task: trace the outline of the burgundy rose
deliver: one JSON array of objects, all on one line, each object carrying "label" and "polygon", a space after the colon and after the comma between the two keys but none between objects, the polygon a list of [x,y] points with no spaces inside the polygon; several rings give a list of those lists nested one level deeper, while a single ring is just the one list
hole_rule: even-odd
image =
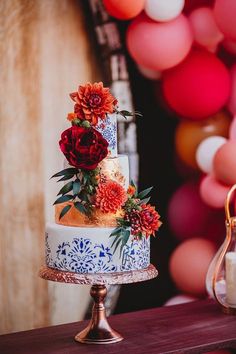
[{"label": "burgundy rose", "polygon": [[78,126],[72,126],[72,127],[64,131],[61,136],[61,140],[59,142],[60,148],[63,153],[68,161],[70,165],[71,165],[77,168],[88,170],[92,170],[96,168],[99,162],[103,160],[107,156],[108,152],[108,143],[98,131],[93,128],[86,128]]}]

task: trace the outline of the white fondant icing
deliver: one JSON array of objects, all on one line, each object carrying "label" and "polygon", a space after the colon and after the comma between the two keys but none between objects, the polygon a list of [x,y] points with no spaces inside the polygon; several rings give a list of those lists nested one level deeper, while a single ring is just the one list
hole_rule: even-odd
[{"label": "white fondant icing", "polygon": [[47,266],[61,270],[79,273],[101,273],[120,272],[147,268],[150,263],[150,239],[135,240],[131,235],[127,244],[120,255],[120,245],[114,253],[114,246],[112,247],[114,236],[109,237],[114,228],[69,227],[49,222],[46,226],[46,262]]}]

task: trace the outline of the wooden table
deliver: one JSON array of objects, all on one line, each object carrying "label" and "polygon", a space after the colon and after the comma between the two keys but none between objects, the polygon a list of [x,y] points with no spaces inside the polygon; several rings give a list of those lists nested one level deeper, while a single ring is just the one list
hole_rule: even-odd
[{"label": "wooden table", "polygon": [[108,345],[87,345],[78,343],[74,341],[73,336],[85,327],[86,321],[81,322],[50,327],[4,335],[0,336],[0,354],[79,354],[97,353],[106,354],[120,354],[124,353],[126,354],[179,353],[201,353],[212,350],[222,348],[236,348],[236,316],[228,315],[223,314],[217,304],[211,300],[204,300],[175,306],[157,308],[153,309],[111,316],[109,321],[113,328],[117,329],[125,338],[122,342]]}]

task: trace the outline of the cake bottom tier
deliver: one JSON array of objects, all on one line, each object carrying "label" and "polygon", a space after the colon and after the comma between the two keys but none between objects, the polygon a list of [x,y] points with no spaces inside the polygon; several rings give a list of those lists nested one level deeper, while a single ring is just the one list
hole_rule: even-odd
[{"label": "cake bottom tier", "polygon": [[72,227],[60,225],[53,223],[46,224],[46,235],[45,239],[46,253],[46,262],[47,266],[55,269],[79,273],[108,273],[119,272],[143,269],[148,267],[150,263],[150,238],[146,239],[136,240],[131,235],[127,243],[120,254],[120,245],[114,253],[114,246],[112,246],[115,237],[109,237],[114,228],[80,227]]}]

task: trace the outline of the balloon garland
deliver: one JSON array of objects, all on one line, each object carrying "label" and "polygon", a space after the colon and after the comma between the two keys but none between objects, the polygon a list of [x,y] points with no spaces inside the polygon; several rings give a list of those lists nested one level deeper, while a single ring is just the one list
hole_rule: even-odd
[{"label": "balloon garland", "polygon": [[[184,293],[194,297],[204,296],[205,292],[204,280],[210,260],[216,250],[216,244],[223,241],[224,233],[224,218],[223,209],[225,197],[232,184],[236,183],[236,31],[235,21],[236,0],[163,0],[125,1],[104,0],[104,4],[108,12],[117,19],[131,19],[126,35],[126,43],[128,51],[142,75],[151,80],[159,80],[162,85],[162,94],[167,105],[175,114],[179,120],[175,134],[175,148],[178,159],[191,169],[198,172],[199,181],[189,181],[180,186],[170,199],[168,214],[168,222],[173,233],[180,242],[170,259],[170,272],[174,281],[184,297]],[[124,12],[124,3],[129,5]]]}]

